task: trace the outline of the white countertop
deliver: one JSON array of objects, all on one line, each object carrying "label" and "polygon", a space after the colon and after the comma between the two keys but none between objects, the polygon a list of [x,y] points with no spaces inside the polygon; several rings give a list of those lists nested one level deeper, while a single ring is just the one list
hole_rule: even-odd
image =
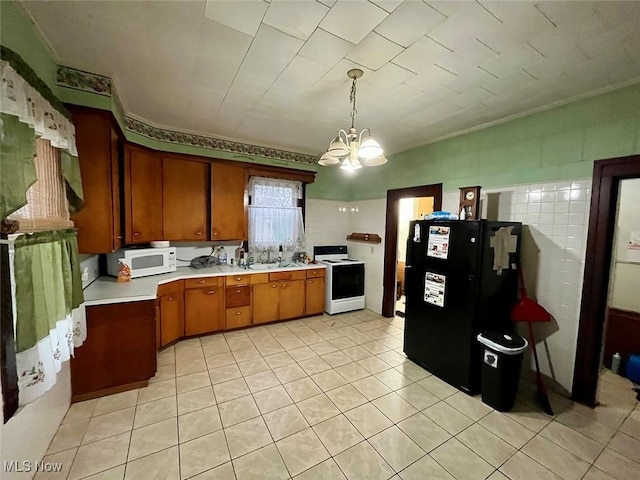
[{"label": "white countertop", "polygon": [[124,283],[117,283],[116,278],[109,276],[101,276],[84,289],[85,306],[130,302],[156,299],[158,285],[178,280],[193,278],[223,276],[238,274],[253,274],[277,272],[281,271],[323,269],[327,267],[321,264],[305,265],[255,270],[249,270],[231,266],[219,266],[196,269],[188,267],[178,267],[176,272],[133,279]]}]

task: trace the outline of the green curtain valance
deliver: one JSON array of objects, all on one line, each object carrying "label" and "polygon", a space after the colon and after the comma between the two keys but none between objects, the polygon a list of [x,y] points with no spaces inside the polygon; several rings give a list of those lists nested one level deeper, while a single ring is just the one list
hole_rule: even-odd
[{"label": "green curtain valance", "polygon": [[38,341],[49,335],[51,330],[55,329],[58,321],[63,319],[83,302],[83,297],[80,268],[78,256],[77,233],[74,228],[56,231],[21,235],[15,241],[14,272],[16,287],[16,351],[21,352],[33,347]]},{"label": "green curtain valance", "polygon": [[0,117],[0,220],[4,220],[9,215],[23,206],[27,203],[26,194],[27,190],[36,180],[36,173],[34,165],[34,160],[36,153],[34,130],[14,116],[2,113]]}]

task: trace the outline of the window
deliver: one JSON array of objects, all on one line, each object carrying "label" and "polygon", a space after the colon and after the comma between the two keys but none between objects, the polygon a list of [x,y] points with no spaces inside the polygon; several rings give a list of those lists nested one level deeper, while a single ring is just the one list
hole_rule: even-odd
[{"label": "window", "polygon": [[298,204],[298,199],[302,199],[302,186],[301,182],[258,177],[252,177],[249,184],[251,203],[249,207],[249,247],[258,250],[277,249],[281,246],[285,249],[294,249],[298,247],[304,247],[304,230],[302,218],[302,211]]},{"label": "window", "polygon": [[52,147],[49,141],[39,138],[36,142],[36,157],[34,162],[37,178],[36,182],[27,190],[27,204],[7,217],[20,222],[20,232],[26,232],[61,229],[74,226],[70,219],[64,181],[61,171],[60,152],[57,148]]}]

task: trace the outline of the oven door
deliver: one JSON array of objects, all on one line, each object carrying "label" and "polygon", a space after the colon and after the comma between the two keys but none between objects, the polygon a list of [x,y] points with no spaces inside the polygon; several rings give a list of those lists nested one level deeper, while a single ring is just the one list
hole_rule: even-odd
[{"label": "oven door", "polygon": [[355,265],[336,265],[331,268],[332,284],[331,299],[336,300],[348,298],[364,296],[364,264],[357,264]]}]

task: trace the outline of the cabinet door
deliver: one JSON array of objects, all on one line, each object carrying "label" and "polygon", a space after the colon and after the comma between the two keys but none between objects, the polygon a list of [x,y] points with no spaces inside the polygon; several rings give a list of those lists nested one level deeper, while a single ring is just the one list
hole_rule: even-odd
[{"label": "cabinet door", "polygon": [[306,298],[305,315],[315,315],[322,314],[324,310],[325,290],[325,283],[323,277],[318,277],[314,278],[308,278],[306,281]]},{"label": "cabinet door", "polygon": [[196,335],[214,332],[220,330],[224,327],[224,321],[223,302],[224,288],[218,287],[208,287],[208,288],[185,290],[185,312],[186,336]]},{"label": "cabinet door", "polygon": [[270,283],[253,285],[253,323],[256,324],[279,320],[279,311],[278,307],[280,299],[280,284],[276,282],[272,282]]},{"label": "cabinet door", "polygon": [[282,320],[291,318],[302,317],[305,313],[305,280],[295,280],[293,281],[285,281],[280,283],[280,289],[279,315]]},{"label": "cabinet door", "polygon": [[145,381],[154,376],[156,369],[155,329],[154,314],[154,300],[103,305],[87,306],[86,314],[87,337],[82,346],[76,349],[74,355],[70,360],[71,376],[72,400],[79,401],[104,395],[106,390],[120,388],[126,389],[140,386],[135,384]]},{"label": "cabinet door", "polygon": [[119,248],[122,242],[120,218],[119,155],[117,132],[114,128],[111,113],[78,107],[70,106],[76,131],[76,141],[84,194],[84,206],[80,211],[71,217],[78,232],[78,248],[80,253],[109,253]]},{"label": "cabinet door", "polygon": [[247,240],[247,208],[246,185],[246,168],[224,163],[212,163],[211,185],[212,233],[211,240]]},{"label": "cabinet door", "polygon": [[125,199],[126,237],[127,243],[144,243],[163,238],[162,223],[163,219],[162,210],[162,163],[158,157],[147,151],[129,147],[125,155]]},{"label": "cabinet door", "polygon": [[183,292],[165,295],[160,297],[161,333],[161,344],[164,346],[177,340],[184,336],[184,301]]},{"label": "cabinet door", "polygon": [[163,184],[163,240],[200,241],[209,239],[208,219],[209,215],[209,163],[169,158],[163,158],[162,162]]}]

